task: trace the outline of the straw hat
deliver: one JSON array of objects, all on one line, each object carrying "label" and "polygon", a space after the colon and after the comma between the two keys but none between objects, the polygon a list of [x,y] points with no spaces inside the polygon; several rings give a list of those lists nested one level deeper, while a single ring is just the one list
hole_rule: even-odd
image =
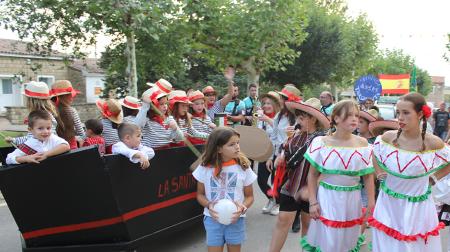
[{"label": "straw hat", "polygon": [[73,98],[74,97],[78,94],[80,93],[80,91],[73,88],[71,82],[67,80],[57,80],[52,86],[50,92],[52,96],[59,96],[69,94],[71,94]]},{"label": "straw hat", "polygon": [[292,111],[295,110],[299,110],[305,112],[314,117],[321,123],[325,130],[330,128],[330,122],[328,118],[320,111],[321,107],[321,104],[319,99],[315,98],[311,98],[304,102],[296,102],[288,101],[285,103],[288,109]]},{"label": "straw hat", "polygon": [[110,99],[106,100],[97,100],[96,104],[103,116],[107,118],[113,122],[118,124],[122,123],[123,119],[123,115],[121,107],[121,105],[117,100],[113,99]]},{"label": "straw hat", "polygon": [[156,87],[163,92],[167,94],[169,94],[171,92],[173,88],[171,83],[166,80],[161,78],[157,82],[153,83],[148,83],[146,84],[152,87]]},{"label": "straw hat", "polygon": [[367,120],[367,121],[372,122],[376,121],[378,118],[378,111],[375,110],[375,109],[371,109],[367,111],[361,111],[359,112],[359,116]]},{"label": "straw hat", "polygon": [[137,98],[131,96],[127,96],[122,100],[121,101],[121,105],[125,107],[130,109],[137,110],[141,107],[140,100]]},{"label": "straw hat", "polygon": [[170,93],[168,98],[169,100],[169,105],[171,110],[172,110],[175,103],[180,103],[191,104],[188,97],[187,96],[186,92],[181,90],[175,90],[171,92]]},{"label": "straw hat", "polygon": [[47,84],[43,82],[38,82],[32,81],[30,82],[25,84],[25,87],[23,95],[24,95],[31,98],[44,99],[50,99],[50,94],[49,89]]},{"label": "straw hat", "polygon": [[288,101],[300,102],[301,100],[301,91],[298,89],[292,84],[286,84],[282,90],[280,91],[282,92],[276,92],[279,94],[284,97],[288,99]]},{"label": "straw hat", "polygon": [[212,86],[205,86],[207,87],[203,88],[202,93],[204,94],[208,94],[213,93],[211,94],[216,94],[216,92]]},{"label": "straw hat", "polygon": [[260,95],[259,98],[261,101],[265,98],[269,98],[276,103],[279,107],[281,103],[281,98],[279,93],[274,91],[269,91],[268,93]]},{"label": "straw hat", "polygon": [[146,90],[142,95],[142,101],[146,102],[147,103],[151,103],[151,101],[154,105],[158,105],[158,99],[159,99],[168,95],[168,94],[160,90],[158,87],[155,86],[151,88]]},{"label": "straw hat", "polygon": [[399,128],[399,124],[397,120],[380,120],[376,121],[369,123],[369,131],[375,136],[377,136],[381,134],[383,130],[398,130]]},{"label": "straw hat", "polygon": [[204,99],[204,95],[201,91],[197,90],[193,92],[190,92],[192,93],[188,96],[189,100],[190,101],[192,102],[199,99]]}]

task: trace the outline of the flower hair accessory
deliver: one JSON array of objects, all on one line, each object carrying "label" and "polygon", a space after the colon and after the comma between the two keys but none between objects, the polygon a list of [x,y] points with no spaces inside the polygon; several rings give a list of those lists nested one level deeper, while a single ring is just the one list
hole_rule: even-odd
[{"label": "flower hair accessory", "polygon": [[431,108],[427,105],[423,105],[422,108],[422,110],[424,117],[428,119],[431,115]]}]

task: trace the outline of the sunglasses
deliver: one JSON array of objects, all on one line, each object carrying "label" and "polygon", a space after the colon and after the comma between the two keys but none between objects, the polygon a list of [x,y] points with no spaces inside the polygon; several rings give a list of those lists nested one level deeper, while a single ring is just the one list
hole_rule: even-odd
[{"label": "sunglasses", "polygon": [[204,96],[208,97],[217,95],[214,93],[205,93]]}]

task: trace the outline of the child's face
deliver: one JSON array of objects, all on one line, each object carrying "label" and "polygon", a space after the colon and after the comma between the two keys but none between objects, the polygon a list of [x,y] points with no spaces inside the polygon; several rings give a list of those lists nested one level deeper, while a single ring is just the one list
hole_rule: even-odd
[{"label": "child's face", "polygon": [[142,135],[140,130],[139,129],[135,131],[134,134],[130,135],[126,135],[123,141],[129,148],[138,148],[141,142]]},{"label": "child's face", "polygon": [[367,120],[364,119],[360,117],[359,119],[358,132],[362,134],[364,134],[368,132],[369,130],[368,125],[369,125],[367,121]]},{"label": "child's face", "polygon": [[39,119],[38,119],[33,123],[33,127],[31,128],[29,127],[28,129],[37,140],[43,141],[47,140],[50,136],[51,134],[52,124],[51,120]]},{"label": "child's face", "polygon": [[205,108],[205,103],[204,99],[198,99],[194,101],[193,102],[192,107],[194,111],[194,112],[198,113],[202,113]]},{"label": "child's face", "polygon": [[94,132],[90,129],[86,129],[86,135],[87,137],[91,137],[95,136]]},{"label": "child's face", "polygon": [[352,132],[356,130],[358,126],[359,122],[359,115],[358,111],[354,108],[352,110],[348,112],[348,116],[346,119],[344,114],[336,116],[335,115],[336,128],[343,131]]},{"label": "child's face", "polygon": [[178,108],[178,114],[182,116],[186,115],[188,111],[189,107],[189,105],[184,103],[179,103]]},{"label": "child's face", "polygon": [[225,162],[235,158],[238,158],[239,156],[240,150],[239,141],[239,137],[235,135],[230,138],[230,139],[226,144],[221,147],[219,147],[219,153],[221,156],[223,161]]}]

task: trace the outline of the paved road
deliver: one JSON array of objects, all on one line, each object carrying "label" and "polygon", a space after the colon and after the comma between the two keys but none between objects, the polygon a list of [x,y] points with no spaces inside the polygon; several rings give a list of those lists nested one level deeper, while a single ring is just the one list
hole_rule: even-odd
[{"label": "paved road", "polygon": [[[247,234],[248,240],[244,245],[242,251],[261,252],[267,251],[270,241],[272,229],[276,221],[276,217],[261,214],[260,211],[265,202],[264,196],[259,191],[255,184],[255,204],[249,210],[247,224]],[[201,224],[187,230],[176,233],[169,237],[163,237],[152,242],[147,246],[139,250],[139,252],[145,252],[149,251],[154,252],[165,251],[176,252],[193,252],[206,251],[205,240],[205,232]],[[20,239],[18,234],[16,225],[7,206],[0,206],[0,252],[17,252],[21,251]],[[299,234],[290,233],[283,251],[300,251],[299,240]],[[448,228],[440,234],[444,236],[443,243],[445,249],[447,244]],[[368,251],[365,244],[362,250],[364,252]],[[367,235],[370,236],[370,229]]]}]

